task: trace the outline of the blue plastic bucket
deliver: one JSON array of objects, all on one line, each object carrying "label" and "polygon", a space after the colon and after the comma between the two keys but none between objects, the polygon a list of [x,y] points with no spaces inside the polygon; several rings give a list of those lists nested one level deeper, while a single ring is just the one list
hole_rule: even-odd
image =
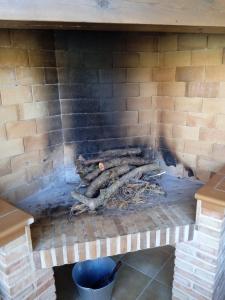
[{"label": "blue plastic bucket", "polygon": [[78,289],[78,292],[81,300],[110,300],[111,298],[113,288],[115,280],[115,278],[108,284],[98,289],[92,289],[91,286],[96,282],[106,275],[112,272],[116,264],[111,258],[107,257],[103,258],[99,258],[94,260],[87,260],[83,262],[77,263],[74,266],[72,272],[72,277]]}]

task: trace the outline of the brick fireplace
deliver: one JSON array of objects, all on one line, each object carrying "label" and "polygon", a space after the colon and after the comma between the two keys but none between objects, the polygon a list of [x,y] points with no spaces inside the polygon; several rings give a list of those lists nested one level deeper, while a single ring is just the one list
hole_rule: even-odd
[{"label": "brick fireplace", "polygon": [[[69,225],[64,232],[60,230],[67,222],[61,218],[61,223],[43,220],[35,223],[30,230],[31,216],[22,216],[23,221],[20,229],[5,234],[13,236],[13,241],[5,239],[0,251],[0,289],[4,299],[55,299],[55,291],[52,267],[95,257],[111,255],[171,244],[176,246],[176,263],[174,279],[173,299],[223,299],[223,288],[221,283],[224,277],[223,262],[224,178],[225,142],[225,69],[224,58],[225,38],[223,34],[82,31],[76,30],[43,30],[1,29],[0,35],[0,196],[15,206],[23,209],[38,219],[49,203],[58,206],[65,200],[71,205],[70,192],[79,179],[74,160],[79,155],[91,156],[103,150],[138,146],[151,149],[168,176],[165,184],[169,190],[171,180],[177,180],[171,191],[182,181],[180,196],[165,206],[161,204],[145,212],[137,212],[133,215],[135,226],[129,223],[129,214],[123,222],[117,215],[109,221],[109,216],[80,219]],[[17,274],[16,266],[25,263],[31,282],[27,279],[21,289],[15,289]],[[197,209],[193,200],[195,191],[215,173],[217,173],[197,196]],[[6,212],[1,215],[2,220],[15,209],[7,206]],[[82,239],[82,231],[88,231],[87,238]],[[102,224],[107,224],[109,231],[101,229]],[[17,260],[22,250],[25,256]],[[53,231],[59,230],[59,234],[51,235]],[[94,230],[91,224],[97,224]]]}]

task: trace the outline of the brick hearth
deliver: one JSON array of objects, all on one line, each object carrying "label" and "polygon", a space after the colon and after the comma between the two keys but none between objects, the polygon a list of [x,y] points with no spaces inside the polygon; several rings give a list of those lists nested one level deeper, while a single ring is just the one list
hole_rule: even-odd
[{"label": "brick hearth", "polygon": [[[194,198],[194,193],[202,184],[185,179],[180,179],[170,176],[165,176],[162,182],[167,188],[167,198],[154,195],[155,201],[149,207],[148,204],[139,205],[130,210],[106,210],[99,214],[74,217],[69,221],[68,216],[65,211],[58,215],[40,218],[37,222],[32,225],[31,232],[33,247],[33,255],[36,268],[46,268],[99,257],[110,256],[150,248],[167,245],[172,245],[193,239],[196,208]],[[47,197],[51,198],[51,191],[47,191],[41,194],[43,198]],[[39,196],[40,204],[42,202]],[[32,197],[30,201],[32,204]]]}]

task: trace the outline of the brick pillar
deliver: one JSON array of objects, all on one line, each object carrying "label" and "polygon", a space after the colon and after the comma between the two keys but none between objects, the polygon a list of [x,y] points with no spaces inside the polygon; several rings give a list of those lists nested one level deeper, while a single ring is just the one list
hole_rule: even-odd
[{"label": "brick pillar", "polygon": [[173,289],[173,300],[205,300],[209,299],[218,300],[225,300],[225,258],[224,260],[225,250],[224,207],[207,202],[198,200],[197,203],[196,228],[193,241],[182,243],[176,245],[176,253]]},{"label": "brick pillar", "polygon": [[[1,247],[0,248],[0,299],[9,300],[26,300],[30,299],[47,300],[45,299],[51,300],[56,299],[55,290],[55,285],[52,267],[49,269],[35,270],[30,250],[29,241],[29,237],[27,233]],[[25,232],[29,231],[29,227]]]}]

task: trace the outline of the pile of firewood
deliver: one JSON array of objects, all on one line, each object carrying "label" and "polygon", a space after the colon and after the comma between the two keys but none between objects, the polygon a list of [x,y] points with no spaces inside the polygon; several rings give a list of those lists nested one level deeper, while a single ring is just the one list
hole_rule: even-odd
[{"label": "pile of firewood", "polygon": [[89,210],[95,210],[100,206],[104,206],[113,195],[124,185],[134,178],[139,178],[147,173],[153,172],[158,173],[160,172],[158,164],[153,163],[151,159],[145,157],[143,151],[139,148],[131,148],[127,149],[115,149],[102,152],[96,157],[92,159],[86,159],[81,155],[75,162],[79,174],[82,181],[82,185],[86,185],[84,191],[77,190],[72,192],[72,197],[79,202],[73,205],[70,212],[76,214],[77,211],[82,212]]}]

